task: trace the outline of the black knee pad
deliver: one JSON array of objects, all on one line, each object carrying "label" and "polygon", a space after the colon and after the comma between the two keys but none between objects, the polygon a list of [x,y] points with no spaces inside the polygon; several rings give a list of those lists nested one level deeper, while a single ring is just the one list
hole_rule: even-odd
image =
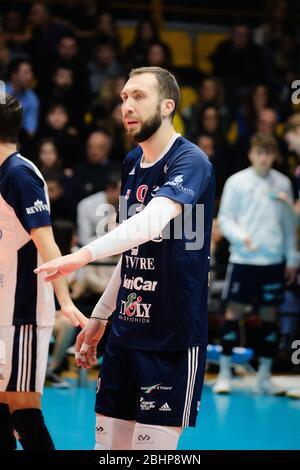
[{"label": "black knee pad", "polygon": [[279,341],[279,330],[278,326],[276,322],[262,322],[261,327],[260,341],[259,350],[259,355],[263,357],[274,358],[276,353],[278,349]]},{"label": "black knee pad", "polygon": [[23,409],[14,411],[12,415],[12,425],[18,436],[18,438],[24,450],[55,450],[53,442],[44,421],[42,413],[40,409],[31,408],[29,409]]},{"label": "black knee pad", "polygon": [[15,450],[17,446],[16,445],[16,440],[14,436],[12,427],[11,422],[11,417],[8,405],[4,403],[0,403],[0,450]]},{"label": "black knee pad", "polygon": [[222,340],[223,354],[226,355],[231,355],[232,353],[232,349],[235,347],[240,345],[240,336],[239,321],[225,320],[222,333]]}]

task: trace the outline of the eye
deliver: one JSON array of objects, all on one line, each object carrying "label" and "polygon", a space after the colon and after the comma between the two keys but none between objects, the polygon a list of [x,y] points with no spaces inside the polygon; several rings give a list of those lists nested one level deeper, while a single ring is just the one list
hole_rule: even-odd
[{"label": "eye", "polygon": [[136,99],[139,100],[143,98],[143,95],[139,94],[137,96],[136,94]]}]

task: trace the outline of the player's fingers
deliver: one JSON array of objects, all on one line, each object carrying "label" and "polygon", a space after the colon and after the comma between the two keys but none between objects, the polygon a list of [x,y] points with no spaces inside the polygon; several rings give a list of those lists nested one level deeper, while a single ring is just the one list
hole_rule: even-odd
[{"label": "player's fingers", "polygon": [[57,269],[58,267],[56,263],[52,261],[45,263],[34,269],[34,272],[37,274],[41,272],[43,272],[47,271],[51,269]]},{"label": "player's fingers", "polygon": [[46,276],[45,276],[44,280],[47,281],[52,281],[59,278],[60,277],[64,275],[57,270],[52,273]]}]

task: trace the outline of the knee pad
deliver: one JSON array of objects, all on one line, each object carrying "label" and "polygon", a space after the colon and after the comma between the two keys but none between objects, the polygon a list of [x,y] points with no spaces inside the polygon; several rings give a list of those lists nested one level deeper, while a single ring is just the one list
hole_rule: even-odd
[{"label": "knee pad", "polygon": [[178,442],[181,433],[176,431],[166,426],[151,425],[136,423],[133,435],[132,442],[132,450],[176,450]]},{"label": "knee pad", "polygon": [[278,348],[279,340],[279,331],[278,326],[276,322],[262,322],[261,329],[261,335],[259,355],[265,357],[270,358],[274,358],[276,354]]},{"label": "knee pad", "polygon": [[239,322],[237,321],[229,320],[225,320],[222,333],[222,340],[223,354],[228,356],[232,354],[232,349],[240,344],[240,335]]},{"label": "knee pad", "polygon": [[135,422],[128,421],[97,414],[96,417],[95,449],[96,450],[130,450],[131,448],[132,435],[134,430]]}]

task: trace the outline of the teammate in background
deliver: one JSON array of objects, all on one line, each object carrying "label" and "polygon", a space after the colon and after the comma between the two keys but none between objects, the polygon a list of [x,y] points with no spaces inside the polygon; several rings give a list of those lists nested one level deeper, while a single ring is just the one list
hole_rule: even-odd
[{"label": "teammate in background", "polygon": [[[214,193],[214,178],[212,168],[204,152],[174,131],[173,118],[181,95],[175,77],[168,71],[155,66],[131,70],[130,76],[121,93],[124,125],[130,137],[139,145],[128,154],[124,161],[121,193],[128,204],[125,213],[122,217],[122,204],[119,214],[120,225],[109,233],[85,246],[77,252],[36,268],[37,273],[55,269],[46,279],[51,280],[75,270],[93,260],[116,254],[123,253],[107,288],[97,304],[87,325],[79,335],[76,344],[77,364],[88,368],[95,360],[96,346],[103,334],[108,317],[114,313],[98,385],[96,404],[96,449],[171,449],[176,449],[180,433],[184,427],[195,426],[201,396],[205,364],[207,337],[207,299],[210,243]],[[192,220],[194,231],[199,223],[196,213],[199,204],[203,205],[204,221],[196,233],[196,240],[203,235],[203,244],[187,247],[187,242],[195,239],[184,232],[181,237],[175,237],[174,232],[178,216],[183,217],[179,226],[185,226],[187,219]],[[170,237],[160,235],[166,225],[170,225]],[[134,215],[127,213],[135,207]],[[188,210],[182,209],[188,204]]]},{"label": "teammate in background", "polygon": [[273,137],[257,134],[252,137],[249,155],[251,166],[227,179],[222,197],[219,215],[219,224],[221,230],[230,243],[230,258],[223,295],[223,300],[227,302],[222,340],[223,352],[220,361],[220,372],[213,390],[217,393],[229,393],[231,389],[231,360],[232,348],[239,345],[239,321],[248,305],[254,305],[261,319],[258,354],[260,358],[255,393],[277,395],[285,393],[283,389],[275,385],[271,380],[272,363],[278,348],[279,336],[277,321],[278,305],[282,304],[285,280],[287,285],[291,284],[295,278],[298,261],[296,242],[296,221],[292,206],[293,194],[291,184],[288,178],[272,168],[278,152],[277,144]]},{"label": "teammate in background", "polygon": [[[32,271],[37,262],[48,261],[59,256],[60,252],[53,238],[46,185],[41,174],[32,162],[22,157],[17,150],[16,144],[22,121],[22,107],[17,99],[8,95],[2,95],[0,102],[0,303],[1,307],[0,322],[0,450],[12,450],[16,448],[15,435],[24,449],[34,449],[38,450],[55,449],[43,418],[41,407],[41,399],[47,363],[49,342],[55,315],[54,296],[52,286],[44,282],[43,277],[37,278]],[[66,282],[62,279],[53,282],[56,295],[64,314],[75,324],[84,324],[85,318],[72,303]]]}]

